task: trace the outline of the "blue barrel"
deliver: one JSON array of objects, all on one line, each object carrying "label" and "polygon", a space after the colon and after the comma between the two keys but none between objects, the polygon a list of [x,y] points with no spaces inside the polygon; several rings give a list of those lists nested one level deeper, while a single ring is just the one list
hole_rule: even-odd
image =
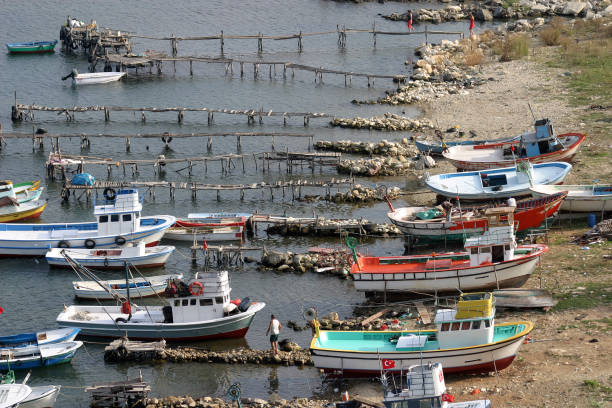
[{"label": "blue barrel", "polygon": [[597,222],[596,219],[596,215],[592,213],[588,214],[588,226],[592,228],[593,227],[595,226]]}]

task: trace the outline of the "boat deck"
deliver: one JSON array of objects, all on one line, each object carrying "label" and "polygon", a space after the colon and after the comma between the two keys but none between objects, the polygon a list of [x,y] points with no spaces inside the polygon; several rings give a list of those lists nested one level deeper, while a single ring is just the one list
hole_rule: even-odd
[{"label": "boat deck", "polygon": [[[90,322],[94,323],[107,322],[112,325],[116,318],[126,318],[126,315],[121,313],[119,307],[110,306],[97,310],[89,310],[86,308],[82,308],[74,309],[72,314],[67,315],[67,319],[74,321]],[[148,310],[139,310],[133,311],[132,318],[130,319],[130,323],[142,323],[147,324],[164,322],[164,317],[160,308],[156,307],[148,307]]]}]

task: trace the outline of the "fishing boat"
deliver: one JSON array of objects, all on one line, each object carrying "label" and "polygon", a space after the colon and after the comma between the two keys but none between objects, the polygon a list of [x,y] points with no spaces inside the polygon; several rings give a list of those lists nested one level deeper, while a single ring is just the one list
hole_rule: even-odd
[{"label": "fishing boat", "polygon": [[9,53],[17,53],[21,54],[30,53],[43,53],[54,52],[54,49],[57,43],[57,39],[52,41],[39,41],[33,42],[11,43],[6,44]]},{"label": "fishing boat", "polygon": [[[165,294],[168,305],[162,306],[139,306],[129,302],[131,290],[127,291],[128,299],[118,306],[67,306],[57,317],[58,324],[63,327],[76,327],[81,329],[81,335],[100,337],[124,337],[128,332],[131,339],[164,339],[168,341],[183,341],[228,338],[240,338],[245,336],[256,313],[266,307],[264,302],[251,302],[247,296],[239,302],[230,300],[231,290],[227,271],[199,273],[188,284],[182,281],[174,280],[169,283]],[[87,272],[80,268],[79,272]]]},{"label": "fishing boat", "polygon": [[491,169],[511,166],[521,162],[527,161],[535,163],[541,163],[565,161],[570,162],[585,139],[587,134],[573,133],[568,133],[556,136],[549,118],[535,121],[535,132],[522,134],[519,139],[511,141],[468,146],[463,145],[450,147],[441,154],[456,168],[470,171]]},{"label": "fishing boat", "polygon": [[442,366],[440,362],[429,362],[429,364],[415,365],[408,368],[407,372],[399,377],[399,383],[395,381],[395,377],[388,379],[385,373],[385,366],[393,365],[393,362],[383,360],[382,367],[381,383],[383,388],[383,403],[386,408],[419,408],[424,407],[435,408],[490,408],[492,403],[488,400],[475,400],[463,402],[454,402],[454,396],[447,393]]},{"label": "fishing boat", "polygon": [[72,281],[76,298],[87,299],[111,300],[117,297],[127,298],[127,285],[129,285],[131,298],[141,298],[155,296],[164,292],[167,286],[169,280],[180,279],[184,278],[182,274],[172,274],[168,275],[163,275],[147,277],[140,277],[129,279],[127,283],[123,280],[93,281]]},{"label": "fishing boat", "polygon": [[486,200],[525,196],[530,194],[529,188],[537,184],[561,184],[572,168],[570,163],[558,162],[535,164],[528,162],[520,162],[518,166],[481,171],[450,173],[431,176],[427,173],[425,183],[428,188],[439,195],[464,200]]},{"label": "fishing boat", "polygon": [[33,182],[29,182],[14,184],[9,180],[2,180],[0,183],[0,201],[7,201],[4,197],[10,197],[15,204],[24,204],[33,201],[38,200],[44,189],[39,187],[41,181]]},{"label": "fishing boat", "polygon": [[32,181],[13,184],[13,189],[15,193],[15,194],[19,195],[20,194],[29,194],[29,192],[33,192],[39,189],[41,181],[39,180],[34,180],[36,181]]},{"label": "fishing boat", "polygon": [[465,140],[455,141],[457,140],[449,141],[432,141],[424,139],[415,139],[414,141],[417,148],[421,153],[442,155],[443,151],[454,146],[471,146],[498,143],[509,142],[517,139],[521,136],[515,136],[515,137],[485,140]]},{"label": "fishing boat", "polygon": [[[18,403],[18,408],[52,408],[55,404],[58,394],[62,386],[48,385],[46,386],[34,386],[30,387],[30,393]],[[14,371],[9,369],[6,374],[0,374],[0,385],[8,385],[15,384],[15,375]],[[11,406],[9,405],[1,405],[7,401],[4,401],[0,390],[0,406]],[[30,373],[28,373],[22,384],[25,384],[29,378]]]},{"label": "fishing boat", "polygon": [[[463,240],[468,237],[482,234],[487,228],[487,219],[484,215],[485,207],[470,207],[464,208],[452,206],[449,210],[441,206],[435,207],[407,207],[394,209],[390,204],[391,211],[387,213],[388,218],[406,235],[423,242],[444,240],[448,241]],[[515,201],[516,209],[514,215],[516,233],[541,226],[547,218],[554,217],[566,196],[566,192],[561,191],[549,196],[535,199],[531,198]]]},{"label": "fishing boat", "polygon": [[434,322],[437,329],[427,330],[397,331],[335,331],[319,330],[319,324],[315,324],[315,334],[309,347],[315,367],[322,370],[330,377],[340,376],[353,377],[376,377],[380,375],[381,363],[386,363],[387,372],[394,374],[408,371],[411,366],[438,362],[442,364],[444,373],[483,373],[502,370],[509,366],[516,356],[523,341],[533,328],[533,322],[523,321],[495,324],[495,305],[493,296],[489,293],[461,294],[456,309],[440,309],[436,311]]},{"label": "fishing boat", "polygon": [[24,384],[0,384],[0,408],[15,408],[19,406],[22,401],[30,395],[32,391],[30,387]]},{"label": "fishing boat", "polygon": [[82,265],[96,269],[123,269],[126,262],[139,268],[148,268],[164,266],[168,258],[175,250],[175,246],[162,246],[146,247],[144,241],[140,241],[137,245],[127,244],[123,247],[118,248],[98,249],[51,248],[45,255],[48,264],[55,267],[71,267],[66,259],[62,254],[62,250]]},{"label": "fishing boat", "polygon": [[57,329],[31,333],[25,333],[0,337],[0,348],[10,348],[35,345],[41,346],[42,345],[72,341],[76,338],[80,330],[77,328],[60,328],[62,329]]},{"label": "fishing boat", "polygon": [[41,345],[31,345],[19,347],[5,348],[0,348],[0,370],[7,370],[11,368],[18,369],[27,369],[37,367],[41,367],[70,362],[76,352],[83,344],[81,341],[67,341],[65,342],[53,343]]},{"label": "fishing boat", "polygon": [[245,227],[246,219],[253,214],[241,213],[189,213],[186,219],[177,219],[175,226],[188,228],[195,227],[211,227],[234,226],[238,226]]},{"label": "fishing boat", "polygon": [[531,194],[535,197],[548,197],[558,193],[558,191],[566,191],[569,193],[561,205],[561,211],[580,212],[601,212],[612,211],[612,184],[603,185],[594,184],[592,185],[565,185],[561,186],[549,185],[538,185],[530,187]]},{"label": "fishing boat", "polygon": [[73,69],[71,73],[64,77],[62,77],[62,80],[65,80],[71,77],[73,85],[84,85],[101,84],[119,81],[122,78],[127,74],[124,72],[97,72],[80,74],[76,69]]},{"label": "fishing boat", "polygon": [[161,239],[164,233],[175,221],[175,217],[168,215],[141,217],[142,204],[136,189],[126,189],[116,192],[111,189],[105,189],[105,198],[99,206],[94,199],[94,210],[95,222],[75,223],[40,224],[14,224],[0,223],[0,256],[44,256],[50,248],[108,248],[116,246],[122,246],[130,242],[144,241],[147,246],[155,246]]},{"label": "fishing boat", "polygon": [[380,257],[355,255],[356,260],[351,267],[350,273],[354,280],[354,286],[359,291],[384,293],[393,292],[433,293],[470,291],[497,288],[519,287],[524,284],[535,269],[541,256],[548,251],[548,246],[539,244],[527,245],[517,245],[515,241],[513,207],[499,207],[486,210],[487,228],[483,234],[467,238],[464,245],[466,252],[435,253],[427,255],[399,256],[388,256]]},{"label": "fishing boat", "polygon": [[167,230],[164,236],[164,240],[183,241],[189,242],[198,241],[216,242],[223,241],[243,240],[243,236],[244,226],[201,226],[199,227],[191,227],[187,228],[181,227],[172,227]]}]

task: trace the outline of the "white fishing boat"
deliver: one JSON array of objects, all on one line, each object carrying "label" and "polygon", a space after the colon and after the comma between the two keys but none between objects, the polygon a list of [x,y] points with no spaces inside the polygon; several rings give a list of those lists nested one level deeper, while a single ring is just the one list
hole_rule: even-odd
[{"label": "white fishing boat", "polygon": [[236,226],[240,226],[244,227],[247,219],[253,214],[243,213],[189,213],[186,219],[177,219],[175,226],[180,227],[192,228],[195,227],[213,227]]},{"label": "white fishing boat", "polygon": [[22,333],[14,335],[9,335],[0,337],[0,349],[18,347],[29,345],[42,345],[54,343],[58,343],[68,341],[73,341],[79,333],[79,329],[71,328],[62,328],[60,329],[55,329],[51,330],[27,333]]},{"label": "white fishing boat", "polygon": [[69,362],[73,358],[75,353],[84,344],[80,341],[68,341],[64,342],[39,345],[29,345],[20,347],[4,348],[0,348],[0,370],[17,369],[27,369],[37,367],[51,366],[52,365]]},{"label": "white fishing boat", "polygon": [[53,408],[60,392],[61,386],[51,385],[44,386],[31,386],[31,393],[23,400],[18,405],[19,408]]},{"label": "white fishing boat", "polygon": [[315,334],[309,347],[315,367],[324,371],[329,376],[362,377],[379,377],[381,370],[381,363],[388,373],[398,374],[408,371],[411,366],[438,362],[442,364],[444,373],[477,373],[499,371],[509,366],[515,358],[525,338],[533,330],[533,322],[523,321],[495,324],[495,298],[489,293],[469,293],[461,295],[456,309],[437,309],[435,317],[436,330],[374,331],[331,331],[319,329],[319,324],[315,323]]},{"label": "white fishing boat", "polygon": [[167,230],[164,236],[164,240],[183,241],[188,242],[199,241],[214,242],[229,241],[242,240],[243,236],[244,226],[235,225],[237,226],[210,226],[188,227],[172,227]]},{"label": "white fishing boat", "polygon": [[[384,366],[382,369],[381,382],[383,389],[383,403],[386,408],[420,408],[424,407],[433,408],[490,408],[492,403],[488,400],[475,400],[463,402],[454,402],[454,396],[447,393],[442,366],[440,362],[429,362],[429,364],[415,365],[408,368],[408,372],[399,377],[399,383],[397,383],[393,377],[389,380],[384,372]],[[384,363],[389,364],[388,360]]]},{"label": "white fishing boat", "polygon": [[145,277],[140,277],[129,279],[127,283],[125,279],[118,280],[98,281],[74,281],[72,282],[76,298],[87,299],[112,300],[119,296],[123,298],[127,298],[127,287],[129,284],[130,298],[141,298],[155,296],[164,292],[167,286],[169,280],[178,279],[183,279],[183,274],[171,274],[169,275],[164,275]]},{"label": "white fishing boat", "polygon": [[128,244],[121,248],[97,249],[51,248],[45,255],[48,264],[57,267],[71,267],[66,259],[62,254],[63,251],[83,266],[98,269],[123,269],[126,262],[139,268],[148,268],[164,266],[168,258],[175,250],[175,246],[161,246],[147,247],[143,240],[136,245]]},{"label": "white fishing boat", "polygon": [[30,387],[24,384],[0,384],[0,408],[15,408],[19,407],[21,402],[27,398],[31,393],[32,391]]},{"label": "white fishing boat", "polygon": [[521,287],[535,270],[541,256],[548,251],[548,246],[539,244],[517,246],[514,231],[514,207],[499,207],[486,210],[487,228],[483,234],[470,237],[465,240],[465,252],[437,253],[426,255],[402,256],[387,256],[381,257],[357,255],[356,262],[352,265],[350,273],[354,280],[355,290],[378,293],[398,292],[429,293],[470,291],[496,288]]},{"label": "white fishing boat", "polygon": [[165,294],[168,305],[162,306],[141,306],[125,302],[119,306],[68,306],[57,316],[57,323],[63,327],[76,327],[81,329],[81,335],[100,337],[122,337],[128,334],[130,339],[164,339],[168,341],[182,341],[227,338],[240,338],[246,334],[255,315],[265,307],[264,302],[251,302],[248,297],[241,300],[240,304],[236,306],[237,301],[230,301],[230,291],[228,271],[198,273],[188,285],[181,281],[171,281]]},{"label": "white fishing boat", "polygon": [[601,212],[612,211],[612,184],[594,184],[592,185],[564,185],[560,186],[550,185],[535,185],[530,188],[531,194],[535,197],[547,197],[555,194],[561,191],[567,191],[568,195],[563,202],[560,209],[563,211],[578,212]]},{"label": "white fishing boat", "polygon": [[534,132],[522,134],[518,139],[505,142],[491,143],[479,145],[459,145],[450,147],[442,153],[445,158],[458,169],[469,170],[480,170],[498,168],[511,166],[524,161],[535,163],[570,161],[577,152],[580,145],[584,142],[586,135],[578,133],[569,133],[556,136],[549,118],[535,121]]},{"label": "white fishing boat", "polygon": [[570,163],[558,162],[535,164],[526,161],[520,163],[515,167],[511,167],[479,171],[440,174],[431,176],[427,173],[425,184],[431,190],[440,195],[452,198],[458,198],[462,200],[486,200],[524,196],[530,194],[529,188],[538,184],[561,184],[572,168]]},{"label": "white fishing boat", "polygon": [[65,80],[71,77],[73,85],[83,85],[100,84],[114,82],[118,81],[127,74],[124,72],[97,72],[80,74],[75,68],[71,73],[61,79]]},{"label": "white fishing boat", "polygon": [[40,224],[14,224],[0,223],[0,256],[44,256],[50,248],[108,248],[125,245],[130,242],[144,241],[147,246],[155,246],[161,239],[164,233],[175,221],[175,217],[168,215],[141,217],[142,204],[135,189],[126,189],[116,192],[111,189],[105,189],[105,199],[99,206],[94,200],[94,214],[97,222],[75,223]]}]

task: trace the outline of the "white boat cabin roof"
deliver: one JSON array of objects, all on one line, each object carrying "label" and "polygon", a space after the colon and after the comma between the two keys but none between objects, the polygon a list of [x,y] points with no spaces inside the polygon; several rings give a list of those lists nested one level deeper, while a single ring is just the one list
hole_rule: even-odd
[{"label": "white boat cabin roof", "polygon": [[99,205],[94,200],[94,216],[112,214],[133,213],[142,211],[142,203],[140,198],[139,200],[138,190],[134,189],[123,189],[116,192],[115,198],[109,200],[105,199],[103,204]]}]

